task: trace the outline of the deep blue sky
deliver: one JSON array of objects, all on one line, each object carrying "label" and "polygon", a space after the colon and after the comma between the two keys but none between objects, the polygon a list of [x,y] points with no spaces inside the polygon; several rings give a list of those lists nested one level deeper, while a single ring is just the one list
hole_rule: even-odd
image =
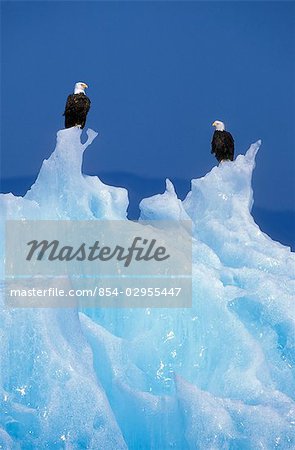
[{"label": "deep blue sky", "polygon": [[291,210],[294,206],[294,165],[295,76],[294,65],[295,45],[294,2],[37,2],[2,2],[2,112],[1,169],[3,179],[36,175],[44,158],[48,157],[55,146],[55,132],[63,126],[63,111],[66,98],[77,80],[89,83],[88,95],[93,101],[87,125],[102,134],[85,154],[84,172],[94,174],[125,172],[153,179],[178,178],[186,181],[203,175],[217,163],[210,153],[210,143],[213,130],[211,124],[214,119],[223,120],[236,139],[236,154],[244,153],[250,144],[260,138],[264,141],[258,158],[254,179],[256,205],[273,210]]}]

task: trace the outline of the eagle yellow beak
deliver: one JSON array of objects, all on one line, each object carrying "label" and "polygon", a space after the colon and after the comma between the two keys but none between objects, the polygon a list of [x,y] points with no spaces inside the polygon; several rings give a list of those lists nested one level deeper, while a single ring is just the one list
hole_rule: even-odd
[{"label": "eagle yellow beak", "polygon": [[83,87],[86,88],[88,88],[88,85],[85,83],[83,83]]},{"label": "eagle yellow beak", "polygon": [[212,126],[216,126],[216,122],[214,121],[212,124]]}]

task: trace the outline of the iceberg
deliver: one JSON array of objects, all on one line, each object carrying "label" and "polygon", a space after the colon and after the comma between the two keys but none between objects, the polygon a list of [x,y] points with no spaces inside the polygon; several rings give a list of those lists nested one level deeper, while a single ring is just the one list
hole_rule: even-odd
[{"label": "iceberg", "polygon": [[275,242],[258,228],[251,215],[253,200],[251,180],[260,141],[252,144],[245,155],[239,155],[234,162],[224,162],[200,179],[192,180],[191,189],[184,201],[178,199],[173,184],[167,179],[165,193],[142,200],[140,220],[153,220],[156,228],[159,220],[192,221],[193,255],[193,296],[191,308],[128,308],[120,309],[7,308],[4,296],[4,255],[5,221],[27,219],[50,220],[127,220],[128,194],[125,189],[105,185],[96,177],[83,175],[81,171],[83,153],[96,137],[95,131],[87,130],[87,141],[82,145],[80,128],[58,131],[56,148],[48,160],[44,161],[36,182],[23,198],[4,193],[0,195],[1,257],[0,339],[0,449],[129,449],[180,450],[201,449],[291,449],[295,447],[295,352],[294,255],[289,248]]}]

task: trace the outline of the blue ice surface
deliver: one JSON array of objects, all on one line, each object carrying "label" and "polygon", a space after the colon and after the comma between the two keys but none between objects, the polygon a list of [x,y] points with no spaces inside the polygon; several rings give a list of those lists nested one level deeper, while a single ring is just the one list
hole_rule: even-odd
[{"label": "blue ice surface", "polygon": [[[260,142],[256,142],[233,162],[224,162],[200,179],[192,180],[191,190],[184,201],[178,199],[172,183],[167,179],[165,192],[141,201],[141,220],[167,219],[172,220],[192,219],[193,225],[193,307],[189,309],[57,309],[5,308],[3,294],[0,306],[0,449],[87,449],[102,450],[139,449],[176,450],[199,449],[295,449],[294,314],[294,255],[289,248],[273,241],[258,228],[251,215],[253,200],[251,179]],[[96,136],[95,131],[87,130],[88,140],[82,145],[80,128],[58,131],[56,148],[48,160],[44,161],[36,182],[23,198],[8,194],[1,194],[1,262],[4,260],[4,225],[6,219],[114,219],[127,220],[128,195],[126,190],[105,185],[96,177],[81,174],[83,153]],[[0,276],[3,280],[4,269],[2,263]]]}]

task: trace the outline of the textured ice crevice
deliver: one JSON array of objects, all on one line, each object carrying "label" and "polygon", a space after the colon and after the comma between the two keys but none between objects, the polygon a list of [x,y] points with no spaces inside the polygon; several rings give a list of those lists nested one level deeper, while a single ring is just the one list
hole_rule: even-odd
[{"label": "textured ice crevice", "polygon": [[174,396],[156,395],[148,391],[148,381],[144,372],[132,360],[132,343],[120,338],[116,337],[94,322],[84,314],[80,313],[80,318],[83,331],[93,350],[95,357],[94,365],[113,406],[116,418],[128,441],[128,448],[132,449],[143,448],[166,448],[168,444],[176,448],[184,448],[185,440],[181,428],[181,418],[177,400]]},{"label": "textured ice crevice", "polygon": [[[80,313],[80,320],[83,332],[91,346],[94,357],[94,364],[101,379],[106,383],[110,380],[108,378],[119,379],[129,380],[127,381],[136,388],[146,389],[147,387],[145,382],[144,373],[132,363],[128,355],[129,349],[127,343],[124,339],[115,336],[109,332],[103,327],[92,321],[87,315]],[[104,361],[104,367],[101,369],[101,361]]]},{"label": "textured ice crevice", "polygon": [[19,445],[15,446],[14,445],[13,440],[11,436],[4,430],[0,428],[0,448],[7,449],[12,449],[14,447],[15,450],[19,450],[20,448],[20,446]]},{"label": "textured ice crevice", "polygon": [[[219,398],[201,390],[187,382],[180,377],[176,377],[177,392],[181,407],[187,411],[186,430],[185,434],[190,448],[196,448],[205,449],[207,442],[208,448],[221,449],[230,442],[237,448],[271,448],[275,448],[279,445],[286,449],[291,449],[295,442],[294,427],[291,422],[294,418],[294,407],[287,398],[284,404],[280,401],[275,408],[266,403],[261,405],[248,405],[239,401]],[[269,432],[265,433],[266,428]]]},{"label": "textured ice crevice", "polygon": [[[15,310],[6,313],[7,321],[15,325],[10,328],[3,326],[8,336],[6,340],[1,342],[3,355],[1,363],[2,385],[6,387],[4,410],[7,416],[4,421],[6,428],[13,437],[21,439],[37,448],[41,448],[45,441],[49,446],[62,445],[61,436],[66,436],[68,448],[76,448],[77,442],[97,448],[101,445],[110,450],[114,448],[125,449],[125,444],[106,396],[99,383],[93,368],[92,352],[82,333],[76,310]],[[9,405],[12,402],[24,410],[26,404],[31,405],[32,411],[23,411],[21,417],[15,408],[11,409]],[[22,370],[18,370],[19,361],[22,361]],[[11,355],[11,361],[7,360],[7,355]],[[18,323],[18,330],[14,327]]]},{"label": "textured ice crevice", "polygon": [[[294,420],[294,405],[286,395],[274,390],[270,384],[269,389],[257,379],[255,384],[256,373],[263,360],[263,356],[259,348],[252,342],[253,348],[248,350],[248,355],[254,355],[254,365],[250,368],[241,372],[235,371],[235,365],[233,361],[231,377],[226,377],[225,382],[229,386],[238,379],[249,379],[252,391],[252,400],[250,393],[242,390],[236,393],[237,399],[228,400],[226,389],[222,391],[225,397],[219,397],[207,391],[202,390],[186,381],[180,375],[175,375],[176,387],[176,393],[169,396],[162,395],[158,396],[142,390],[134,378],[131,383],[125,371],[130,372],[130,361],[127,365],[122,353],[126,349],[126,344],[122,345],[122,339],[111,336],[101,327],[93,323],[89,318],[80,314],[82,327],[88,339],[92,340],[94,353],[102,355],[96,351],[98,345],[106,346],[105,353],[112,356],[108,363],[110,368],[116,368],[112,371],[111,380],[104,379],[105,388],[108,393],[108,383],[116,392],[118,405],[124,405],[124,412],[117,406],[116,411],[118,421],[125,434],[130,437],[132,433],[135,439],[133,448],[142,443],[148,429],[152,426],[154,435],[158,445],[161,440],[157,424],[163,415],[170,418],[172,422],[161,422],[161,431],[171,443],[181,442],[182,448],[193,448],[197,445],[201,450],[209,447],[218,449],[230,442],[236,445],[241,445],[251,444],[255,449],[259,442],[263,442],[266,448],[272,448],[276,438],[285,443],[286,448],[290,448],[294,439],[292,432],[292,420]],[[275,430],[265,435],[265,427],[271,427],[274,419],[276,421]],[[250,398],[246,403],[239,400],[241,394]],[[175,427],[176,423],[182,423],[182,427]],[[126,414],[132,419],[126,420]],[[257,415],[258,423],[253,419]],[[273,408],[273,401],[277,403]]]}]

